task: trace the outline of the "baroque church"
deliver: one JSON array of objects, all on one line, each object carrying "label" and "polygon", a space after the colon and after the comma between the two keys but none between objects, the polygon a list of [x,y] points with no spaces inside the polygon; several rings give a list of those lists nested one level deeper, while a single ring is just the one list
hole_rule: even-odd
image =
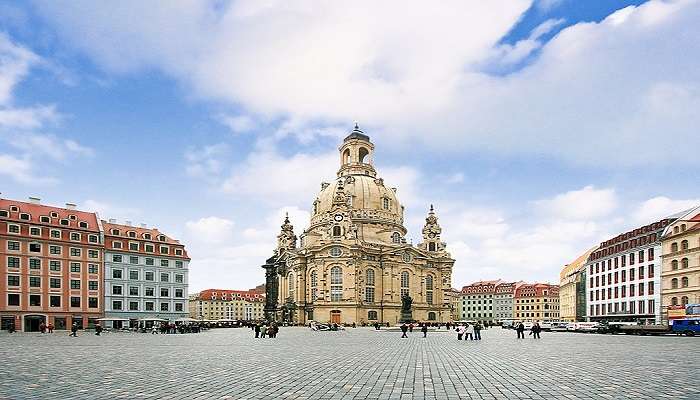
[{"label": "baroque church", "polygon": [[397,323],[401,321],[402,298],[406,294],[412,299],[411,308],[412,320],[444,322],[451,320],[449,296],[454,260],[446,250],[446,243],[441,241],[441,226],[431,204],[422,232],[422,240],[416,247],[405,240],[407,230],[404,226],[404,208],[398,200],[396,188],[390,186],[379,177],[373,165],[374,146],[366,135],[356,126],[339,147],[340,165],[336,179],[331,183],[321,182],[321,190],[313,202],[310,223],[298,240],[289,219],[285,218],[274,254],[263,266],[266,272],[266,318],[270,321],[305,324],[310,321],[351,324]]}]

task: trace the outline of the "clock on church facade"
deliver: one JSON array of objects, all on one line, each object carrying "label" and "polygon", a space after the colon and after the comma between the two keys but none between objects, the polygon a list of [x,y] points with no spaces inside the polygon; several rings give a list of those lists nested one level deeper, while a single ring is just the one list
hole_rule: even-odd
[{"label": "clock on church facade", "polygon": [[339,147],[340,165],[336,179],[331,183],[322,183],[320,192],[313,202],[310,223],[298,240],[289,219],[285,218],[274,254],[263,267],[266,271],[266,319],[303,325],[310,321],[351,324],[398,323],[401,317],[402,295],[407,294],[412,298],[412,318],[418,321],[445,322],[451,320],[450,303],[447,293],[451,290],[451,276],[454,262],[441,239],[441,228],[431,204],[422,233],[423,240],[416,246],[405,243],[404,210],[397,197],[397,189],[387,185],[373,167],[374,146],[366,135],[356,126]]}]

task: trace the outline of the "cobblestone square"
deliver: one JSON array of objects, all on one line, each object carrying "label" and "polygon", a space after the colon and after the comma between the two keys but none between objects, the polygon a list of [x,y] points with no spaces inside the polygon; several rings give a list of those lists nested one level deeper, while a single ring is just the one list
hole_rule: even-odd
[{"label": "cobblestone square", "polygon": [[700,399],[700,381],[698,377],[700,339],[684,337],[641,337],[562,333],[543,333],[541,340],[515,338],[515,332],[498,328],[483,330],[483,341],[456,341],[456,335],[443,331],[430,332],[425,340],[417,329],[406,339],[400,339],[400,332],[378,331],[367,328],[348,329],[344,332],[313,332],[306,328],[282,328],[277,339],[255,339],[250,329],[218,329],[199,334],[167,335],[108,333],[100,337],[84,332],[74,339],[65,332],[50,334],[0,334],[0,357],[4,365],[0,373],[0,398],[5,399],[393,399],[605,399],[641,398]]}]

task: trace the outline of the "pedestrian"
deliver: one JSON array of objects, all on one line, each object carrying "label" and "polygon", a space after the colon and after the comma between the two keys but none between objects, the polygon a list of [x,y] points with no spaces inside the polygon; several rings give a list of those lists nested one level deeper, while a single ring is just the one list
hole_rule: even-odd
[{"label": "pedestrian", "polygon": [[95,325],[95,335],[100,336],[103,329],[102,327],[99,323]]},{"label": "pedestrian", "polygon": [[422,334],[423,332],[423,337],[426,338],[427,336],[428,329],[427,324],[423,324],[422,329],[421,327]]},{"label": "pedestrian", "polygon": [[47,325],[48,333],[53,333],[53,332],[55,328],[53,324],[51,323],[50,323]]},{"label": "pedestrian", "polygon": [[155,323],[154,323],[151,330],[151,334],[158,334],[158,329]]},{"label": "pedestrian", "polygon": [[263,324],[260,329],[260,338],[265,338],[267,333],[267,326]]},{"label": "pedestrian", "polygon": [[71,334],[68,336],[77,337],[78,326],[77,322],[73,322],[72,326],[71,327]]},{"label": "pedestrian", "polygon": [[464,333],[464,329],[466,329],[462,326],[458,326],[456,327],[457,335],[458,340],[462,340]]},{"label": "pedestrian", "polygon": [[403,323],[400,328],[402,332],[402,334],[401,338],[405,338],[409,337],[407,335],[408,327],[406,323]]},{"label": "pedestrian", "polygon": [[474,340],[481,340],[481,335],[480,333],[482,329],[482,326],[480,322],[477,322],[474,326]]},{"label": "pedestrian", "polygon": [[41,322],[39,326],[39,329],[42,334],[46,333],[46,324],[43,322]]},{"label": "pedestrian", "polygon": [[523,323],[521,320],[516,327],[517,337],[519,339],[524,339],[524,332],[525,328]]},{"label": "pedestrian", "polygon": [[259,338],[261,330],[261,328],[260,324],[255,324],[254,329],[255,334],[255,338]]},{"label": "pedestrian", "polygon": [[540,339],[540,334],[541,328],[538,322],[535,322],[532,327],[530,335],[531,334],[533,335],[533,339]]},{"label": "pedestrian", "polygon": [[412,333],[413,331],[414,325],[415,324],[411,323],[409,325],[409,332]]},{"label": "pedestrian", "polygon": [[464,340],[466,340],[468,335],[469,339],[469,340],[473,340],[473,336],[474,328],[472,324],[467,323],[466,326]]}]

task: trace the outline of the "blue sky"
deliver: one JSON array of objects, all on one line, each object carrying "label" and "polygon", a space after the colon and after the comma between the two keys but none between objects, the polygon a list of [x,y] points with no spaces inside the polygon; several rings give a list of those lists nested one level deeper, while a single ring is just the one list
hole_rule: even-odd
[{"label": "blue sky", "polygon": [[409,237],[417,240],[429,203],[435,203],[450,253],[457,259],[453,285],[457,288],[474,280],[494,278],[557,281],[560,267],[608,236],[698,204],[698,108],[700,101],[699,1],[641,1],[505,0],[489,2],[446,2],[439,10],[404,2],[334,4],[271,2],[170,2],[157,8],[154,3],[122,2],[109,6],[88,2],[17,2],[0,4],[0,191],[5,198],[41,197],[48,205],[74,202],[104,217],[154,225],[185,242],[192,256],[191,290],[213,287],[248,288],[264,280],[259,265],[270,255],[283,214],[289,212],[298,235],[308,222],[308,212],[322,181],[332,179],[337,168],[337,144],[357,120],[377,146],[375,160],[379,171],[406,206]]}]

